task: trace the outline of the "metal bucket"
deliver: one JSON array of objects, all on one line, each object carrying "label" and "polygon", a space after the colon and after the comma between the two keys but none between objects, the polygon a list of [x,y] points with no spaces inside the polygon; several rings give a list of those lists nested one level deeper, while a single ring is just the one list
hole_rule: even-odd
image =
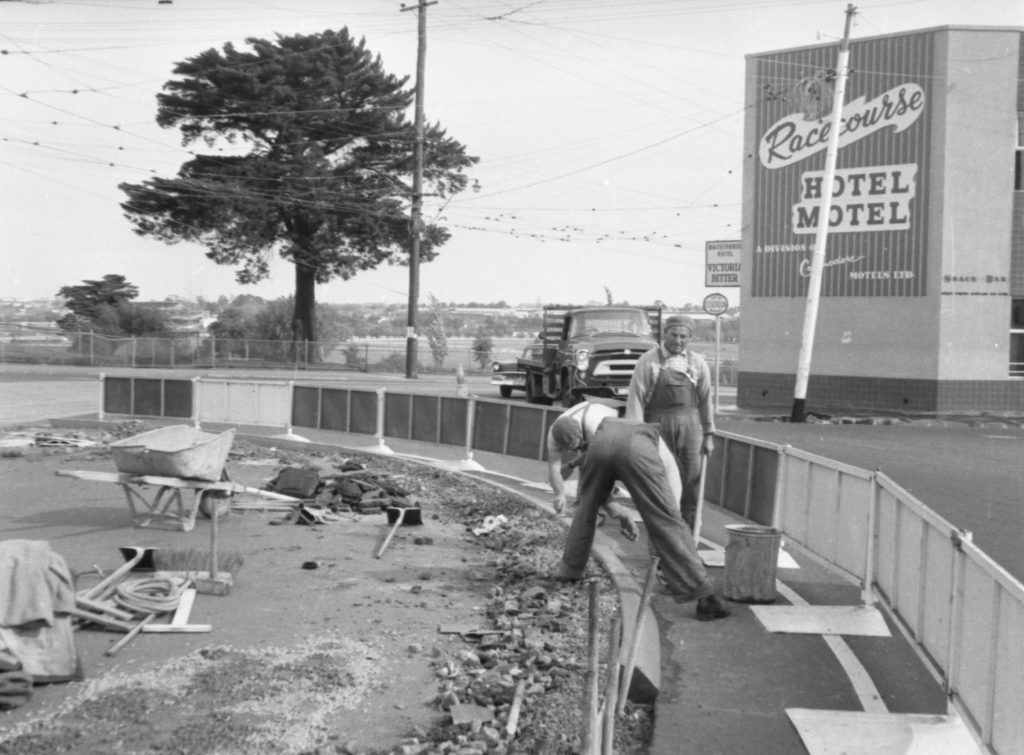
[{"label": "metal bucket", "polygon": [[782,533],[775,528],[756,525],[736,525],[726,525],[728,540],[726,548],[722,591],[725,598],[737,601],[753,603],[773,603],[776,598],[776,573]]}]

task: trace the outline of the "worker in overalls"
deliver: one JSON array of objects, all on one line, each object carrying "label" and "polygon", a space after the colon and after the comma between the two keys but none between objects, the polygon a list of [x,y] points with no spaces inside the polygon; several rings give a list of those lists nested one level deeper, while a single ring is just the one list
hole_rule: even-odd
[{"label": "worker in overalls", "polygon": [[[579,580],[583,578],[590,555],[600,508],[608,499],[617,481],[624,484],[649,534],[653,550],[660,558],[660,566],[668,592],[677,603],[697,601],[696,618],[703,622],[727,617],[731,614],[717,595],[696,548],[691,531],[679,514],[676,495],[669,482],[674,469],[666,467],[666,462],[674,466],[674,461],[658,450],[664,444],[656,425],[609,417],[602,420],[589,443],[580,468],[579,503],[567,534],[562,557],[549,573],[551,577],[561,580]],[[554,425],[577,425],[572,418],[560,418]]]},{"label": "worker in overalls", "polygon": [[688,344],[693,332],[693,321],[687,316],[671,315],[664,323],[661,345],[643,354],[638,360],[630,383],[625,412],[626,419],[657,424],[664,440],[674,454],[682,477],[683,489],[680,505],[682,516],[690,528],[694,527],[701,470],[701,456],[712,454],[714,447],[714,417],[711,402],[711,383],[710,370],[704,357],[689,350]]}]

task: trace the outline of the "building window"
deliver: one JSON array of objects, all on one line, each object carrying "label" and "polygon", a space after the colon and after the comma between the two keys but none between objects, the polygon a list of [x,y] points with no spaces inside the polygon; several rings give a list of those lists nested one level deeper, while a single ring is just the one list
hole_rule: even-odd
[{"label": "building window", "polygon": [[1010,353],[1009,374],[1013,377],[1024,377],[1024,298],[1014,298],[1011,305],[1010,342]]}]

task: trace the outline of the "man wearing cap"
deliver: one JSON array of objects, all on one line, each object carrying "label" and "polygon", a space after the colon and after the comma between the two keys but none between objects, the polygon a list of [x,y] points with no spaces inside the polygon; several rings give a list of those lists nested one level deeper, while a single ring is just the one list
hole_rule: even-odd
[{"label": "man wearing cap", "polygon": [[669,483],[676,466],[670,455],[661,453],[659,449],[665,446],[656,425],[609,417],[602,420],[587,446],[580,470],[579,504],[568,532],[561,559],[551,572],[553,579],[578,580],[583,578],[593,542],[599,509],[608,499],[617,481],[625,485],[646,527],[668,590],[677,603],[697,600],[696,619],[706,621],[728,617],[730,613],[715,593],[703,563],[697,553],[691,530],[681,518],[678,507],[678,490],[673,490]]},{"label": "man wearing cap", "polygon": [[714,419],[711,403],[711,385],[710,370],[704,357],[689,350],[688,343],[693,331],[693,321],[684,315],[671,315],[664,323],[661,345],[645,353],[639,358],[632,376],[626,403],[625,418],[657,424],[665,441],[672,450],[678,463],[683,485],[680,505],[683,518],[690,527],[694,527],[701,468],[701,454],[710,455],[714,448]]}]

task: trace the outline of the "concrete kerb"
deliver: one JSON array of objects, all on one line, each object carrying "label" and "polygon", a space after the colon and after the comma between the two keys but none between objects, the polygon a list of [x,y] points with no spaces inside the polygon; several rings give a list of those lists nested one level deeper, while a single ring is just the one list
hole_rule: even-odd
[{"label": "concrete kerb", "polygon": [[[487,469],[475,462],[468,466],[459,461],[444,461],[427,457],[397,453],[388,448],[360,447],[291,439],[280,435],[270,436],[241,432],[235,438],[268,447],[283,448],[299,452],[336,453],[340,451],[359,453],[395,458],[436,469],[443,469],[502,490],[523,500],[556,518],[567,528],[569,518],[556,515],[552,507],[535,495],[487,477]],[[621,649],[630,647],[638,618],[642,588],[616,552],[617,545],[611,537],[599,531],[595,535],[592,553],[608,574],[617,593],[622,626]],[[657,621],[653,609],[649,606],[645,609],[639,653],[628,693],[629,700],[640,703],[653,703],[661,687],[661,640]],[[50,426],[78,427],[113,427],[124,421],[77,418],[46,420]]]}]

